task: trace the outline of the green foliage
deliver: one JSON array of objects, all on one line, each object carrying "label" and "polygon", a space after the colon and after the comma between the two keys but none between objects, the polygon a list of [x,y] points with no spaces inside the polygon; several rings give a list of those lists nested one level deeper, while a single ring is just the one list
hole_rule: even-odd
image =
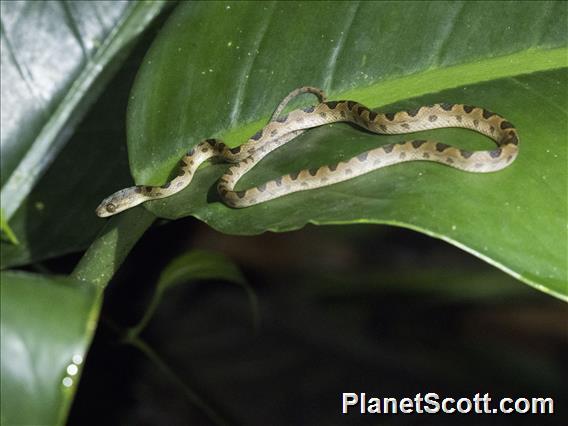
[{"label": "green foliage", "polygon": [[[152,48],[138,78],[129,107],[129,152],[137,184],[163,184],[184,151],[204,137],[219,136],[233,144],[243,142],[268,119],[270,111],[292,88],[308,84],[325,88],[336,99],[352,99],[386,112],[438,102],[462,103],[482,106],[505,116],[518,127],[522,144],[519,159],[507,170],[487,175],[464,173],[435,164],[402,164],[322,189],[297,194],[242,210],[231,209],[220,202],[215,193],[215,183],[227,166],[213,165],[201,169],[192,185],[176,196],[146,204],[155,215],[171,219],[193,215],[222,232],[249,235],[270,230],[280,232],[300,228],[307,223],[322,224],[377,223],[407,227],[447,241],[483,259],[536,288],[562,298],[567,298],[566,155],[567,120],[562,119],[568,109],[566,35],[561,26],[565,19],[545,20],[554,13],[564,17],[567,10],[558,3],[526,4],[512,15],[500,12],[511,4],[492,4],[488,15],[486,3],[412,3],[401,16],[399,4],[367,4],[363,14],[356,3],[329,4],[300,3],[292,6],[271,3],[260,9],[256,4],[208,5],[191,3],[179,8]],[[384,143],[404,140],[404,136],[377,137],[340,123],[313,130],[268,157],[242,181],[242,189],[296,170],[332,163]],[[490,145],[480,136],[459,128],[416,133],[408,138],[429,138],[471,149],[487,149]],[[406,31],[396,34],[396,49],[388,29],[393,21]],[[223,23],[208,31],[201,31],[203,24],[213,21]],[[292,35],[283,47],[281,34]]]},{"label": "green foliage", "polygon": [[[93,101],[98,96],[125,55],[131,43],[151,21],[164,6],[164,2],[125,2],[117,4],[103,3],[70,3],[59,1],[55,2],[9,2],[2,5],[3,26],[2,37],[7,53],[2,59],[3,82],[9,83],[10,91],[3,92],[2,173],[1,201],[8,221],[11,218],[68,139],[70,132]],[[27,55],[31,52],[44,52],[44,55]]]},{"label": "green foliage", "polygon": [[19,244],[19,242],[13,231],[10,227],[5,219],[4,211],[0,209],[0,230],[5,236],[12,244],[17,245]]},{"label": "green foliage", "polygon": [[2,424],[63,424],[75,392],[91,338],[96,328],[100,299],[95,287],[89,283],[79,282],[68,278],[9,271],[0,273],[1,330],[1,414]]},{"label": "green foliage", "polygon": [[155,291],[140,321],[125,332],[124,342],[137,348],[155,365],[170,382],[177,386],[180,391],[187,399],[191,403],[200,409],[215,425],[227,425],[226,420],[203,400],[196,391],[183,381],[179,377],[143,339],[140,335],[148,325],[160,305],[165,294],[172,288],[192,282],[206,280],[219,280],[237,284],[245,290],[250,305],[254,327],[258,331],[259,319],[258,301],[255,294],[238,268],[236,264],[226,257],[220,254],[203,250],[193,250],[183,253],[171,260],[164,268],[157,283]]},{"label": "green foliage", "polygon": [[[1,269],[25,265],[46,272],[39,261],[89,248],[68,277],[10,271],[1,272],[2,424],[64,424],[98,320],[103,291],[141,237],[157,218],[176,219],[192,215],[223,233],[243,235],[290,231],[310,224],[385,224],[409,228],[452,243],[524,282],[558,298],[567,300],[567,193],[566,146],[568,99],[566,8],[561,2],[429,2],[389,3],[330,2],[184,2],[179,4],[147,54],[132,92],[127,117],[129,171],[138,184],[161,184],[168,178],[182,154],[204,137],[222,137],[231,147],[241,143],[262,127],[281,98],[298,85],[322,86],[333,99],[353,99],[379,111],[395,111],[436,102],[468,103],[501,113],[517,126],[521,141],[519,159],[500,173],[484,175],[464,173],[435,164],[411,163],[386,168],[351,181],[310,192],[300,193],[244,210],[231,209],[219,202],[214,185],[227,166],[213,163],[202,167],[190,187],[176,196],[141,206],[103,222],[92,212],[102,197],[131,183],[123,142],[122,110],[113,109],[120,91],[106,86],[139,35],[165,6],[166,2],[129,2],[110,6],[102,2],[2,2],[2,156],[2,216]],[[125,331],[125,341],[137,347],[213,421],[224,422],[139,336],[169,289],[194,280],[224,280],[244,287],[257,325],[258,301],[233,261],[213,252],[193,250],[174,254],[160,275],[155,293],[138,325]],[[244,188],[299,169],[327,164],[406,136],[373,136],[343,123],[312,130],[268,157],[241,182]],[[485,138],[461,129],[444,129],[407,137],[427,137],[471,149],[487,149]],[[482,290],[471,284],[471,291],[435,290],[457,299],[513,294],[494,287],[494,274]],[[398,272],[395,278],[408,288],[436,286],[440,275],[423,273],[419,281]],[[78,122],[104,89],[107,97],[65,147]],[[55,69],[57,76],[48,82],[40,80]],[[344,287],[330,278],[329,282],[339,293]],[[379,271],[387,282],[389,271]],[[35,31],[46,37],[30,37]]]},{"label": "green foliage", "polygon": [[[113,87],[94,108],[94,112],[74,135],[73,129],[98,97],[129,53],[137,38],[165,6],[166,2],[124,2],[117,4],[98,2],[3,2],[2,7],[2,48],[7,54],[2,56],[2,89],[1,200],[4,216],[21,245],[2,244],[0,252],[1,269],[27,264],[84,249],[90,244],[103,223],[92,214],[98,200],[114,189],[111,183],[128,185],[129,177],[125,155],[120,155],[124,139],[124,131],[121,119],[125,109],[117,107],[128,94],[129,87]],[[33,55],[32,52],[48,52],[44,55]]]},{"label": "green foliage", "polygon": [[202,250],[193,250],[181,254],[170,261],[163,270],[156,286],[156,290],[143,317],[137,325],[131,329],[129,333],[130,339],[138,336],[148,323],[159,305],[164,294],[168,289],[188,282],[202,280],[220,280],[230,282],[239,285],[246,291],[251,308],[254,327],[258,329],[259,318],[257,298],[235,263],[221,254]]}]

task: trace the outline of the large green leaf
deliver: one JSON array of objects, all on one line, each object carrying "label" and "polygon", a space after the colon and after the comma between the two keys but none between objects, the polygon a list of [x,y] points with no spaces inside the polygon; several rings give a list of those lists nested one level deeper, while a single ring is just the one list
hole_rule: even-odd
[{"label": "large green leaf", "polygon": [[162,1],[152,2],[77,2],[57,1],[43,2],[28,1],[24,2],[2,2],[1,6],[2,122],[1,151],[1,201],[7,220],[12,217],[69,137],[74,127],[105,85],[137,37],[166,4]]},{"label": "large green leaf", "polygon": [[[104,197],[117,184],[128,185],[130,181],[124,138],[124,112],[133,78],[140,61],[129,58],[84,119],[45,173],[25,199],[10,220],[10,225],[21,244],[15,245],[5,241],[0,241],[0,265],[2,269],[31,263],[85,249],[105,224],[93,213],[99,199]],[[141,49],[135,48],[134,56],[144,54],[148,44],[142,41]]]},{"label": "large green leaf", "polygon": [[[177,196],[146,204],[152,212],[167,219],[193,215],[224,232],[245,234],[296,229],[307,223],[385,223],[411,228],[453,243],[539,289],[561,297],[567,297],[566,232],[566,166],[567,57],[566,8],[562,3],[497,2],[335,3],[190,3],[178,8],[154,44],[137,79],[129,109],[128,138],[131,169],[137,184],[163,184],[184,152],[204,137],[220,136],[232,145],[241,143],[263,125],[279,100],[293,88],[309,84],[325,88],[335,99],[354,99],[379,110],[390,111],[436,102],[452,102],[479,105],[502,114],[519,127],[521,155],[513,165],[502,172],[486,175],[465,173],[435,164],[414,163],[390,167],[354,180],[323,189],[297,194],[243,210],[233,210],[220,203],[213,185],[226,166],[216,165],[202,168],[193,184]],[[243,188],[300,168],[325,164],[388,142],[404,140],[404,136],[378,137],[342,124],[315,129],[271,155],[242,181]],[[483,137],[461,129],[447,129],[419,134],[468,148],[484,149],[490,146]]]},{"label": "large green leaf", "polygon": [[1,306],[1,424],[6,425],[48,425],[63,424],[75,392],[88,346],[96,326],[99,306],[98,293],[95,286],[62,277],[47,277],[30,273],[1,272]]}]

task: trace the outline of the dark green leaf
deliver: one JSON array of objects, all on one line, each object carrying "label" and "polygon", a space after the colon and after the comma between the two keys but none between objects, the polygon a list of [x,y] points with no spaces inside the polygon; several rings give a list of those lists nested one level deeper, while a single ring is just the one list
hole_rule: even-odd
[{"label": "dark green leaf", "polygon": [[76,124],[90,105],[96,98],[131,46],[131,42],[140,34],[165,5],[164,1],[148,2],[78,2],[56,1],[44,2],[29,1],[25,2],[2,2],[1,11],[2,75],[1,200],[7,220],[11,218],[67,140]]},{"label": "dark green leaf", "polygon": [[[501,172],[487,175],[465,173],[435,164],[406,164],[389,168],[328,188],[296,194],[243,210],[230,209],[218,201],[214,184],[225,168],[222,164],[203,168],[188,189],[176,196],[146,205],[156,215],[172,218],[194,215],[222,232],[244,234],[296,229],[308,223],[383,223],[411,228],[445,240],[481,258],[525,282],[558,297],[567,298],[566,159],[567,67],[567,9],[558,2],[451,2],[376,3],[285,2],[279,3],[186,3],[176,11],[153,46],[140,72],[129,109],[129,151],[132,170],[137,184],[163,184],[181,156],[191,146],[206,137],[224,137],[230,145],[240,144],[263,126],[272,110],[291,89],[307,84],[325,88],[334,99],[352,99],[386,112],[436,102],[464,103],[482,106],[504,115],[519,128],[522,149],[516,164]],[[315,129],[271,155],[242,181],[242,189],[305,167],[320,166],[388,142],[404,140],[405,136],[377,137],[342,124]],[[485,149],[490,146],[482,137],[457,128],[419,134],[466,148]]]},{"label": "dark green leaf", "polygon": [[132,329],[130,335],[134,336],[139,334],[141,330],[145,327],[151,318],[159,304],[164,292],[174,286],[193,281],[200,280],[221,280],[234,283],[243,287],[247,294],[251,307],[254,324],[257,328],[259,319],[258,306],[258,302],[256,296],[237,266],[230,259],[219,253],[211,252],[203,250],[192,250],[176,257],[165,267],[160,276],[155,293],[144,316],[138,325]]},{"label": "dark green leaf", "polygon": [[80,375],[87,350],[96,326],[99,306],[96,287],[62,277],[48,277],[34,274],[13,272],[1,272],[1,304],[1,420],[4,425],[48,425],[64,424]]},{"label": "dark green leaf", "polygon": [[22,203],[10,220],[9,226],[19,238],[21,245],[15,246],[5,241],[1,242],[0,259],[2,269],[40,261],[72,252],[83,250],[90,244],[105,223],[93,213],[102,198],[110,192],[131,183],[125,141],[125,113],[130,91],[137,70],[149,45],[163,22],[164,14],[140,37],[119,70],[107,86],[53,162]]},{"label": "dark green leaf", "polygon": [[159,291],[164,291],[169,288],[187,281],[213,279],[223,280],[242,285],[247,283],[237,266],[229,259],[219,253],[211,252],[203,250],[192,250],[181,255],[175,258],[166,266],[161,275],[158,284]]},{"label": "dark green leaf", "polygon": [[18,209],[9,224],[22,244],[15,246],[1,242],[0,259],[2,269],[31,263],[85,249],[93,240],[106,222],[95,215],[94,211],[99,201],[110,192],[123,185],[127,185],[132,181],[128,171],[128,163],[124,141],[124,118],[119,118],[124,112],[130,85],[124,82],[125,74],[133,73],[135,69],[129,66],[119,73],[118,80],[112,82],[55,160]]},{"label": "dark green leaf", "polygon": [[85,253],[75,268],[72,274],[73,278],[90,283],[102,288],[106,286],[136,243],[155,220],[155,216],[141,207],[127,211],[123,216],[116,216],[108,220],[98,236]]}]

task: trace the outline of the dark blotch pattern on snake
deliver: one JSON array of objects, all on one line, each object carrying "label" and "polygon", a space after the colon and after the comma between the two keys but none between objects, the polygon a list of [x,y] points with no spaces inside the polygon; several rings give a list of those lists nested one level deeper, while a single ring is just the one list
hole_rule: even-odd
[{"label": "dark blotch pattern on snake", "polygon": [[[519,137],[517,131],[511,123],[499,115],[483,108],[467,105],[444,103],[425,106],[412,110],[395,113],[377,113],[354,101],[333,101],[327,102],[323,90],[311,87],[302,87],[293,91],[281,101],[267,125],[240,147],[229,148],[219,140],[207,139],[189,150],[181,160],[178,176],[162,186],[136,186],[120,190],[104,200],[96,210],[98,216],[104,217],[116,214],[144,202],[170,196],[182,190],[191,183],[194,173],[203,162],[213,158],[219,159],[233,164],[219,180],[218,191],[222,201],[233,208],[241,208],[264,202],[299,191],[317,189],[353,178],[390,165],[410,161],[432,161],[470,172],[494,172],[509,166],[518,154]],[[271,152],[287,143],[309,129],[334,122],[349,122],[376,134],[399,134],[439,128],[456,127],[471,129],[488,137],[496,143],[498,149],[478,151],[468,151],[431,140],[412,140],[395,144],[390,144],[361,153],[347,161],[292,173],[243,191],[234,191],[237,182],[263,158]],[[295,110],[286,115],[280,115],[291,99],[307,92],[318,97],[319,104],[306,108]]]}]

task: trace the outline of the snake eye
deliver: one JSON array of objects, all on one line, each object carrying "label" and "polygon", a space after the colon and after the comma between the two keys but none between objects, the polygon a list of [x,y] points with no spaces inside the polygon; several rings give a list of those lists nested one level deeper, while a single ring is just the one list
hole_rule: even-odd
[{"label": "snake eye", "polygon": [[116,206],[112,203],[110,203],[106,205],[106,208],[107,212],[112,213],[114,213],[116,209]]}]

